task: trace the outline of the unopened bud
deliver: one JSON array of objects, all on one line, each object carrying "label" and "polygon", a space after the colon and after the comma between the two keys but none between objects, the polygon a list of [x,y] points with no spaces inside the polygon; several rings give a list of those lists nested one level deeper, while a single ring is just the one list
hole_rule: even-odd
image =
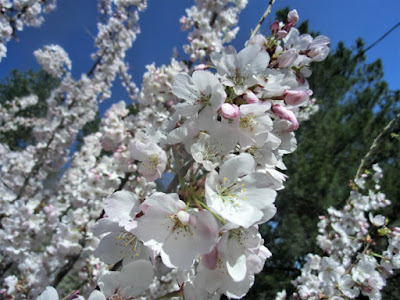
[{"label": "unopened bud", "polygon": [[282,39],[286,37],[288,33],[286,30],[279,30],[276,34],[278,39]]},{"label": "unopened bud", "polygon": [[295,10],[293,10],[288,13],[287,20],[288,23],[291,23],[292,26],[296,26],[298,22],[299,18],[299,16],[297,12],[297,10],[293,9]]},{"label": "unopened bud", "polygon": [[275,34],[279,29],[279,21],[275,20],[277,21],[274,21],[270,27],[271,32]]},{"label": "unopened bud", "polygon": [[294,105],[299,105],[306,101],[313,93],[311,90],[307,89],[302,89],[294,90],[296,89],[292,90],[286,90],[283,95],[284,100],[287,105],[291,105],[296,106]]},{"label": "unopened bud", "polygon": [[209,66],[204,64],[200,64],[196,66],[195,67],[194,69],[195,71],[200,70],[204,70],[208,68]]},{"label": "unopened bud", "polygon": [[224,103],[221,107],[221,112],[222,116],[226,119],[232,119],[236,118],[239,114],[239,109],[237,105],[228,103]]},{"label": "unopened bud", "polygon": [[243,97],[246,102],[246,103],[251,104],[260,102],[260,101],[256,95],[250,90],[249,90],[244,93]]},{"label": "unopened bud", "polygon": [[280,68],[286,68],[288,67],[297,59],[298,55],[299,55],[297,50],[294,49],[290,49],[280,55],[277,60],[278,66]]},{"label": "unopened bud", "polygon": [[299,128],[299,124],[295,115],[293,112],[294,111],[289,110],[282,106],[278,104],[273,106],[272,105],[272,110],[275,115],[281,118],[290,122],[291,124],[291,126],[285,131],[290,132],[297,130]]}]

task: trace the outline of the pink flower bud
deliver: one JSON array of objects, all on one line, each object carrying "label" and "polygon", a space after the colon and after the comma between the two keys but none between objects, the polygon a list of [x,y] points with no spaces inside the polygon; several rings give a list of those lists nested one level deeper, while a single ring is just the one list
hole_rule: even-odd
[{"label": "pink flower bud", "polygon": [[45,206],[43,209],[43,211],[46,213],[44,214],[49,214],[54,210],[54,206],[52,205],[48,205],[50,206]]},{"label": "pink flower bud", "polygon": [[279,21],[275,20],[277,21],[274,21],[270,27],[270,29],[272,33],[276,33],[279,29]]},{"label": "pink flower bud", "polygon": [[306,101],[313,93],[311,90],[307,89],[301,89],[295,90],[286,90],[283,95],[284,100],[287,105],[299,105]]},{"label": "pink flower bud", "polygon": [[291,23],[292,26],[296,26],[298,22],[299,18],[299,16],[297,12],[297,10],[293,9],[295,10],[293,10],[288,13],[287,20],[288,23]]},{"label": "pink flower bud", "polygon": [[200,70],[204,70],[208,68],[208,65],[202,64],[198,64],[200,65],[195,66],[194,70],[197,70],[195,71]]},{"label": "pink flower bud", "polygon": [[228,103],[224,103],[221,107],[221,112],[222,116],[226,119],[232,119],[236,118],[239,114],[239,109],[237,105]]},{"label": "pink flower bud", "polygon": [[400,227],[394,227],[393,226],[392,231],[399,233],[400,233]]},{"label": "pink flower bud", "polygon": [[183,24],[185,23],[187,18],[184,16],[182,16],[179,20],[180,23]]},{"label": "pink flower bud", "polygon": [[256,95],[250,90],[249,90],[244,93],[243,97],[246,102],[246,103],[251,104],[260,102],[260,101]]},{"label": "pink flower bud", "polygon": [[276,35],[277,35],[278,40],[279,39],[282,39],[286,37],[288,33],[286,30],[279,30]]},{"label": "pink flower bud", "polygon": [[280,55],[277,60],[278,66],[280,68],[286,68],[290,66],[296,60],[298,56],[299,55],[297,50],[293,49],[290,49]]},{"label": "pink flower bud", "polygon": [[285,131],[287,132],[291,132],[296,130],[299,128],[299,124],[295,115],[293,112],[294,111],[289,110],[279,104],[277,105],[272,106],[272,110],[275,115],[279,117],[292,123],[292,125]]}]

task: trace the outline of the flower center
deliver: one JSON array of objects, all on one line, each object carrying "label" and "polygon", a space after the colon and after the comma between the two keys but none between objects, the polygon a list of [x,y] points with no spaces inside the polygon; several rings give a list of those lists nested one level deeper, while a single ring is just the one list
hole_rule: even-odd
[{"label": "flower center", "polygon": [[153,154],[149,156],[148,156],[144,162],[143,160],[142,166],[147,169],[153,171],[157,169],[157,165],[159,164],[159,156],[157,154]]},{"label": "flower center", "polygon": [[254,127],[259,124],[259,123],[254,120],[258,117],[257,116],[249,114],[244,115],[246,116],[240,118],[240,127],[246,129],[247,129],[251,132],[255,131],[254,130]]},{"label": "flower center", "polygon": [[242,197],[239,195],[247,190],[244,188],[244,184],[235,183],[229,184],[227,184],[227,180],[228,181],[226,177],[224,177],[224,182],[217,187],[218,190],[217,193],[221,198],[223,202],[227,202],[232,204],[235,206],[239,206],[239,200],[246,200],[245,197]]},{"label": "flower center", "polygon": [[116,246],[120,246],[121,249],[120,252],[122,255],[125,250],[124,258],[128,258],[129,257],[133,258],[139,256],[141,248],[140,246],[140,242],[137,240],[136,236],[129,232],[124,232],[119,235],[119,236],[115,237],[116,242],[115,243]]}]

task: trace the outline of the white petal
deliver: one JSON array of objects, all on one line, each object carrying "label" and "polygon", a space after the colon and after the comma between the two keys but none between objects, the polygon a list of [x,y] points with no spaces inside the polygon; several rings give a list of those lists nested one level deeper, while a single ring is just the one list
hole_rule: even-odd
[{"label": "white petal", "polygon": [[196,85],[199,89],[201,91],[207,94],[211,94],[212,89],[215,85],[220,84],[218,79],[215,76],[215,75],[208,71],[195,71],[192,75],[192,79]]},{"label": "white petal", "polygon": [[250,154],[246,153],[241,153],[241,154],[232,158],[228,160],[221,166],[220,171],[220,178],[227,178],[229,183],[237,180],[238,178],[251,173],[254,172],[256,164],[253,158]]},{"label": "white petal", "polygon": [[199,90],[195,83],[193,81],[188,75],[184,74],[179,74],[175,77],[175,80],[174,84],[172,88],[172,93],[179,98],[182,99],[186,100],[190,102],[193,102],[200,98],[201,95]]},{"label": "white petal", "polygon": [[48,286],[43,293],[39,296],[38,296],[36,300],[57,300],[59,299],[58,294],[55,288],[50,286]]},{"label": "white petal", "polygon": [[119,293],[123,296],[130,297],[134,297],[141,294],[142,292],[148,288],[153,279],[154,275],[153,265],[148,261],[144,260],[140,260],[131,263],[123,267],[120,274],[122,291]]},{"label": "white petal", "polygon": [[136,195],[130,192],[126,191],[119,191],[109,196],[105,200],[105,204],[104,209],[108,217],[112,219],[124,221],[130,220],[135,215],[140,212],[139,207],[140,203]]},{"label": "white petal", "polygon": [[258,74],[264,71],[267,67],[269,63],[270,58],[268,52],[262,51],[259,45],[250,45],[241,50],[238,55],[239,65],[242,75],[254,74]]},{"label": "white petal", "polygon": [[204,254],[209,253],[214,247],[217,242],[218,236],[218,225],[215,219],[210,212],[206,211],[202,211],[200,212],[196,212],[192,213],[196,216],[196,224],[194,229],[193,227],[194,236],[197,246],[199,253]]},{"label": "white petal", "polygon": [[192,232],[182,227],[177,226],[167,238],[162,248],[161,255],[163,261],[165,265],[172,268],[177,267],[187,270],[192,266],[194,260],[199,254],[196,243],[192,235]]},{"label": "white petal", "polygon": [[99,258],[102,261],[108,264],[114,264],[123,259],[124,254],[123,251],[124,249],[118,239],[120,232],[114,232],[109,234],[102,239],[93,254],[94,256]]},{"label": "white petal", "polygon": [[94,290],[90,295],[88,299],[89,300],[106,300],[106,298],[104,294],[98,290]]}]

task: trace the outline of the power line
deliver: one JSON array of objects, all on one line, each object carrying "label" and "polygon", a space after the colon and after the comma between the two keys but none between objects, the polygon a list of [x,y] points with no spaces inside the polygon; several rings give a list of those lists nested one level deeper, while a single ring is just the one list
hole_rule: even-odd
[{"label": "power line", "polygon": [[[390,29],[386,32],[378,39],[366,48],[359,52],[352,60],[356,60],[364,54],[375,46],[384,39],[393,31],[398,27],[400,26],[400,22],[399,22],[396,24]],[[330,76],[329,80],[338,75],[343,71],[343,69],[339,69]]]},{"label": "power line", "polygon": [[377,40],[365,49],[358,54],[358,55],[362,55],[363,54],[375,46],[385,38],[394,30],[398,27],[400,26],[400,22],[399,22],[395,25],[389,30],[384,34]]}]

